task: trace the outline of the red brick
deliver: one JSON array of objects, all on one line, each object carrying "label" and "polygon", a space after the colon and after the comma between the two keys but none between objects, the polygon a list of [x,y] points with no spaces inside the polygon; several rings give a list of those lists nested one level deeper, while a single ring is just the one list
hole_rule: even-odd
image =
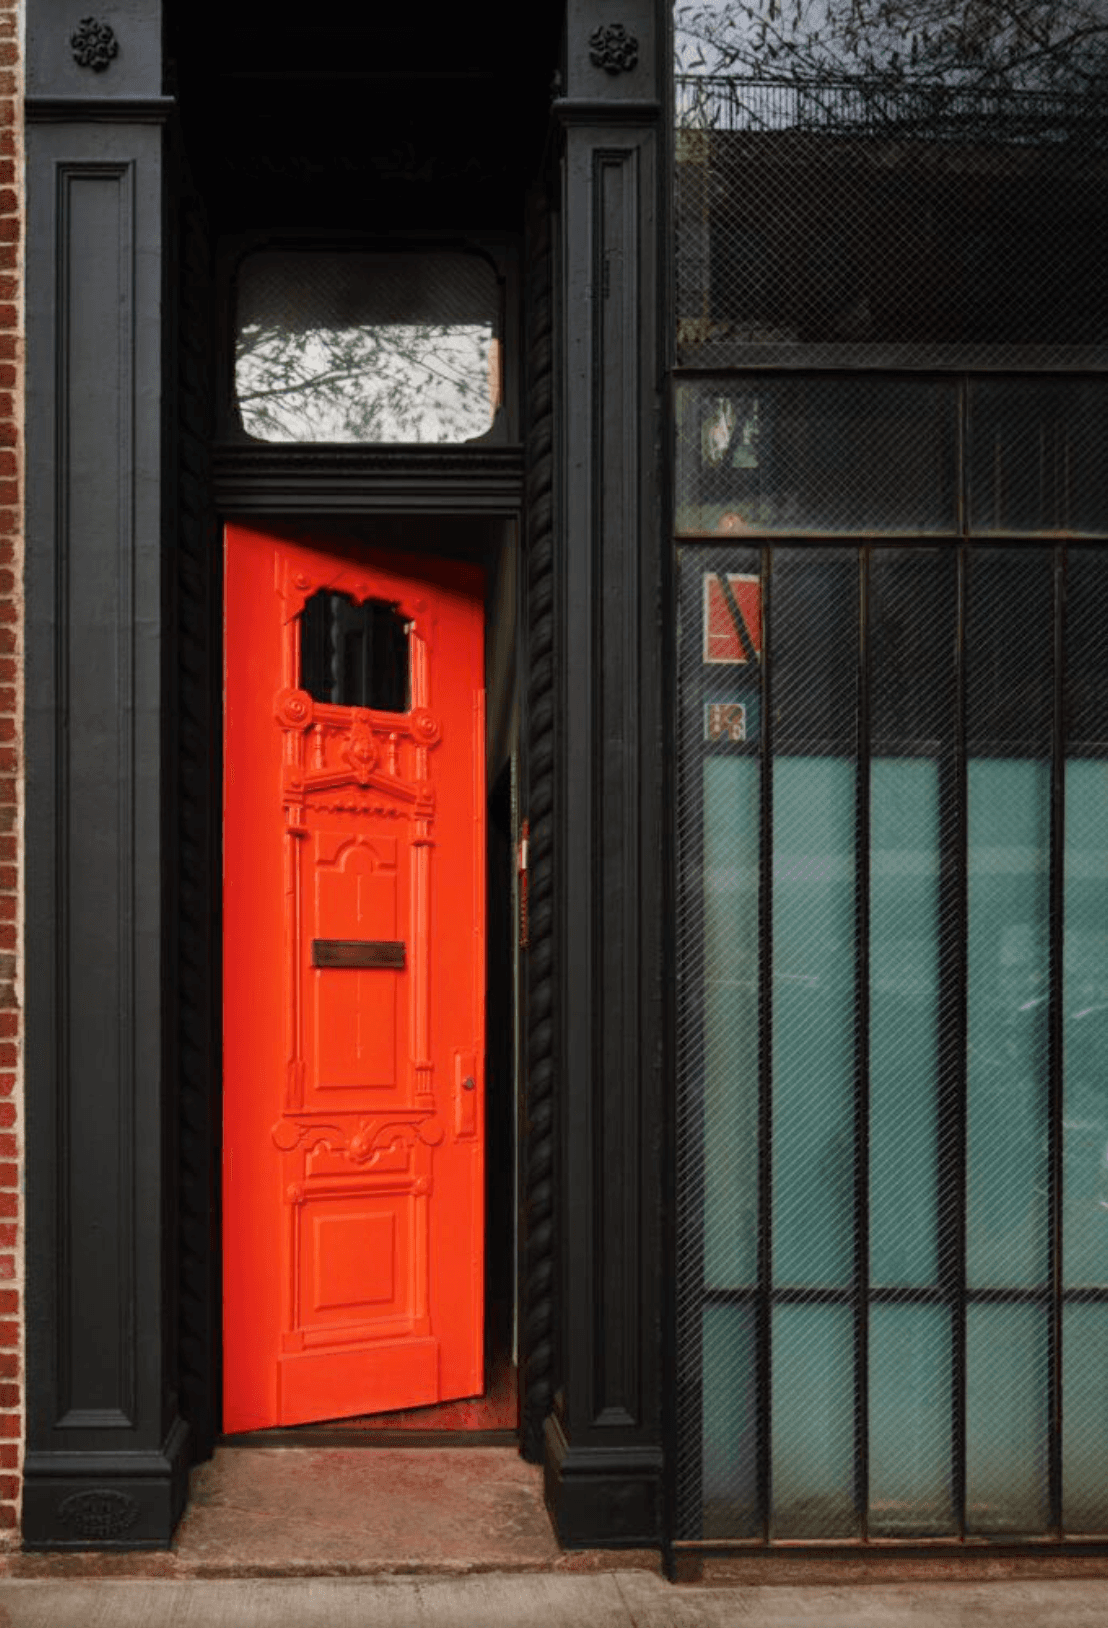
[{"label": "red brick", "polygon": [[11,923],[0,923],[0,950],[9,949],[14,950],[17,946],[17,937],[15,925]]},{"label": "red brick", "polygon": [[19,1412],[0,1413],[0,1437],[17,1440],[21,1438],[22,1432],[22,1422]]},{"label": "red brick", "polygon": [[[0,1215],[9,1218],[16,1218],[19,1213],[19,1193],[8,1191],[0,1191]],[[0,1109],[12,1106],[9,1104],[0,1104]]]},{"label": "red brick", "polygon": [[0,1321],[0,1346],[9,1347],[17,1346],[19,1342],[20,1326],[17,1321],[6,1319]]},{"label": "red brick", "polygon": [[0,1187],[9,1188],[18,1187],[19,1181],[19,1165],[14,1161],[2,1161],[0,1165]]},{"label": "red brick", "polygon": [[17,1523],[15,1506],[7,1504],[0,1504],[0,1528],[14,1528]]},{"label": "red brick", "polygon": [[[17,1241],[17,1226],[10,1222],[0,1222],[0,1245],[7,1247],[14,1247]],[[1,1138],[7,1141],[8,1138]]]},{"label": "red brick", "polygon": [[18,1045],[11,1041],[1,1041],[0,1046],[0,1068],[14,1068],[18,1062]]},{"label": "red brick", "polygon": [[[0,1289],[0,1315],[9,1315],[18,1314],[20,1297],[19,1289]],[[0,1378],[9,1379],[15,1377],[14,1373],[0,1372]]]},{"label": "red brick", "polygon": [[[0,1378],[7,1380],[13,1380],[18,1378],[20,1374],[20,1356],[18,1350],[0,1350]],[[0,1459],[0,1465],[4,1460]]]},{"label": "red brick", "polygon": [[8,1442],[0,1444],[0,1468],[7,1469],[17,1469],[19,1465],[19,1449],[18,1444]]},{"label": "red brick", "polygon": [[[0,1128],[9,1129],[16,1123],[16,1112],[14,1104],[10,1102],[0,1102]],[[0,1229],[0,1243],[8,1242]],[[4,1213],[0,1209],[0,1214]]]},{"label": "red brick", "polygon": [[13,1073],[5,1071],[0,1073],[0,1098],[11,1096],[13,1092],[15,1083],[15,1077]]}]

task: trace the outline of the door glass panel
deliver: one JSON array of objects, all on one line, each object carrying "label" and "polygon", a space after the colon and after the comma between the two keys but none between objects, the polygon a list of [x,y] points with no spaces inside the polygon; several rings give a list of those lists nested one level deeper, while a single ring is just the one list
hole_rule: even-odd
[{"label": "door glass panel", "polygon": [[501,399],[498,278],[491,264],[478,255],[446,252],[381,254],[293,251],[256,252],[244,260],[238,274],[235,340],[235,396],[243,427],[251,435],[268,442],[409,443],[457,443],[480,437],[489,430]]},{"label": "door glass panel", "polygon": [[318,702],[396,712],[405,712],[410,704],[409,643],[407,624],[392,605],[372,600],[357,604],[349,595],[321,590],[306,600],[300,622],[301,652],[301,686]]}]

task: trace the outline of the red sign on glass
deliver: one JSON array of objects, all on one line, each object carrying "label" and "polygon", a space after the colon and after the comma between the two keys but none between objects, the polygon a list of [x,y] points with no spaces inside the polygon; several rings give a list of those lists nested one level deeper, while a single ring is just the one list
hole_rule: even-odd
[{"label": "red sign on glass", "polygon": [[757,661],[761,655],[762,635],[760,578],[756,575],[719,572],[704,573],[704,662],[711,664],[742,664]]}]

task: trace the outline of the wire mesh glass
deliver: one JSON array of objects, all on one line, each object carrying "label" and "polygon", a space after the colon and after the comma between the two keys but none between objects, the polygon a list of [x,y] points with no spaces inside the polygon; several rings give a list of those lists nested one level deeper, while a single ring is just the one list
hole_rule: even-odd
[{"label": "wire mesh glass", "polygon": [[498,280],[491,264],[476,254],[437,251],[386,254],[289,250],[254,252],[242,262],[236,283],[235,398],[245,431],[270,442],[403,443],[456,443],[480,437],[489,430],[501,398]]},{"label": "wire mesh glass", "polygon": [[908,364],[923,349],[952,346],[965,355],[1013,356],[1030,348],[1060,356],[1108,342],[1102,263],[1108,220],[1108,3],[1100,0],[715,0],[675,0],[677,345],[678,362],[707,368],[804,346],[809,362],[873,353]]},{"label": "wire mesh glass", "polygon": [[1087,543],[811,543],[683,543],[678,558],[678,1539],[1024,1538],[1108,1533],[1108,785],[1108,548]]}]

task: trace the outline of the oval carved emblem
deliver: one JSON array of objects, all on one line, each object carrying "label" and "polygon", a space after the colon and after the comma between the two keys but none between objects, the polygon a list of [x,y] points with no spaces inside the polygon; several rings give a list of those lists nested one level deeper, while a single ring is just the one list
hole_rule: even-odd
[{"label": "oval carved emblem", "polygon": [[139,1514],[139,1507],[135,1499],[123,1492],[109,1488],[96,1488],[71,1494],[60,1503],[58,1512],[65,1525],[79,1537],[90,1540],[99,1541],[122,1537],[135,1524]]}]

